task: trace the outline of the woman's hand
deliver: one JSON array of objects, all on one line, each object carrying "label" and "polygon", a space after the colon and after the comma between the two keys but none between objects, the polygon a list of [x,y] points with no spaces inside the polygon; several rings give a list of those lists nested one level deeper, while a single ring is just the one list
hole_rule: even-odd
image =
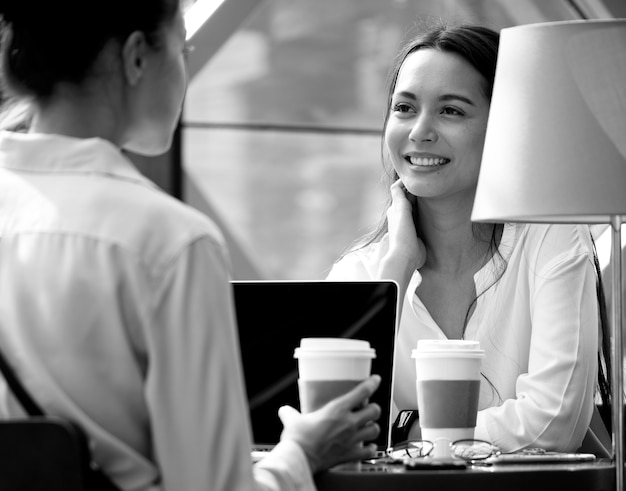
[{"label": "woman's hand", "polygon": [[289,405],[280,408],[278,414],[284,427],[280,440],[290,439],[298,443],[304,450],[313,473],[326,469],[341,463],[373,458],[376,448],[375,444],[363,445],[363,441],[373,441],[378,435],[381,429],[375,421],[380,417],[381,409],[376,403],[368,403],[369,399],[379,386],[381,378],[377,375],[373,375],[358,385],[348,393],[331,401],[321,408],[310,413],[302,414]]},{"label": "woman's hand", "polygon": [[389,251],[386,258],[393,258],[397,264],[403,264],[411,273],[423,266],[426,260],[426,249],[424,244],[417,234],[413,217],[414,211],[417,204],[415,197],[408,192],[399,178],[390,188],[392,201],[387,213],[389,241]]},{"label": "woman's hand", "polygon": [[381,261],[378,273],[378,279],[385,280],[395,280],[399,287],[399,299],[402,299],[414,272],[425,264],[427,252],[424,243],[417,235],[413,217],[416,205],[416,198],[408,193],[401,180],[398,179],[390,188],[392,201],[387,213],[389,244],[389,250]]},{"label": "woman's hand", "polygon": [[418,237],[413,217],[416,212],[417,199],[407,191],[399,178],[390,188],[392,200],[391,205],[387,211],[387,216],[389,243],[389,249],[380,262],[378,273],[378,280],[394,280],[398,286],[398,323],[402,314],[403,300],[407,292],[409,284],[416,270],[422,267],[426,263],[427,252],[423,241]]}]

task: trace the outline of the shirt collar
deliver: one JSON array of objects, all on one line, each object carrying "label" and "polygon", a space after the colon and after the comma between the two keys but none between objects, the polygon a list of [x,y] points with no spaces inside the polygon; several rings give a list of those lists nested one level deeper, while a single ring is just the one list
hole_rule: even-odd
[{"label": "shirt collar", "polygon": [[152,182],[140,173],[128,158],[124,155],[120,149],[107,140],[100,138],[76,138],[67,136],[51,134],[23,133],[0,131],[0,168],[17,171],[28,172],[96,174],[108,175],[154,186]]}]

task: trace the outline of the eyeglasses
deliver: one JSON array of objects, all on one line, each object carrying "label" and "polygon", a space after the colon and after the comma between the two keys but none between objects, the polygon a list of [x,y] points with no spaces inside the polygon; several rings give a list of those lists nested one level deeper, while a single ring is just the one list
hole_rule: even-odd
[{"label": "eyeglasses", "polygon": [[[470,463],[484,460],[501,453],[500,449],[487,441],[470,439],[468,440],[460,440],[449,443],[452,456],[463,460]],[[388,455],[392,460],[417,459],[429,456],[432,452],[435,446],[433,442],[426,440],[408,440],[400,443],[392,447],[387,451]]]}]

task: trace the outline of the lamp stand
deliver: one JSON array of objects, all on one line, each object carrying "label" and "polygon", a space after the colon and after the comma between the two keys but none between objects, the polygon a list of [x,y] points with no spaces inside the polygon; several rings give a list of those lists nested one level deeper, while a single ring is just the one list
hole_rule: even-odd
[{"label": "lamp stand", "polygon": [[622,293],[621,240],[621,215],[611,217],[611,225],[613,230],[612,239],[612,251],[611,249],[613,267],[612,282],[612,355],[611,364],[612,392],[612,429],[613,453],[616,470],[616,490],[620,491],[624,489],[624,419],[623,414],[624,410],[623,395],[624,390],[623,383],[622,326]]}]

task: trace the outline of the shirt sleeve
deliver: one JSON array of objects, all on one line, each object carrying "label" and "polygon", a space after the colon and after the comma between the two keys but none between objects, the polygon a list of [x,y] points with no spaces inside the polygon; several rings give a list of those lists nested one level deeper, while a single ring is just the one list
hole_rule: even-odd
[{"label": "shirt sleeve", "polygon": [[356,249],[348,253],[335,262],[326,278],[327,280],[338,281],[367,281],[377,279],[377,274],[380,262],[388,248],[388,239],[385,235],[381,241],[371,244],[362,248]]},{"label": "shirt sleeve", "polygon": [[254,466],[254,473],[257,486],[259,490],[284,490],[315,491],[316,489],[310,469],[305,455],[301,447],[293,441],[286,440],[281,442],[265,457]]},{"label": "shirt sleeve", "polygon": [[351,253],[335,263],[326,278],[328,281],[365,281],[373,279],[367,270],[364,264],[360,259],[357,254]]},{"label": "shirt sleeve", "polygon": [[315,490],[307,460],[296,442],[286,442],[278,446],[254,472],[251,457],[251,433],[240,358],[226,251],[221,243],[210,238],[203,238],[193,243],[175,259],[164,276],[153,322],[146,336],[149,356],[145,395],[149,409],[154,455],[161,473],[163,489],[167,491],[296,490]]},{"label": "shirt sleeve", "polygon": [[530,268],[530,314],[531,324],[528,372],[519,376],[515,387],[516,398],[505,400],[501,406],[489,408],[479,412],[475,437],[491,441],[509,452],[525,447],[537,447],[565,451],[576,451],[583,439],[593,411],[593,399],[597,366],[598,330],[597,298],[595,292],[595,273],[588,254],[581,253],[556,260],[539,269]]}]

